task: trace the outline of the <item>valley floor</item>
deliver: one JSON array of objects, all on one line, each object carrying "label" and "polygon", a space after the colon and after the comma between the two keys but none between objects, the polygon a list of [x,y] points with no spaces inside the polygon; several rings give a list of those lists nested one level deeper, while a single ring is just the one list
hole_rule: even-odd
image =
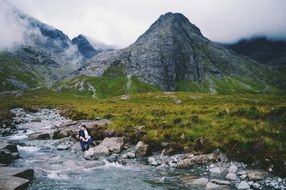
[{"label": "valley floor", "polygon": [[134,144],[141,140],[149,144],[152,152],[157,151],[161,151],[164,147],[169,154],[174,154],[183,152],[204,153],[208,153],[218,149],[225,153],[231,158],[248,163],[253,163],[266,169],[269,169],[282,176],[286,176],[286,168],[285,164],[286,158],[286,143],[285,139],[286,135],[286,97],[282,96],[238,94],[239,95],[214,95],[194,93],[166,93],[159,92],[120,96],[106,99],[100,99],[66,93],[58,93],[53,91],[40,89],[42,90],[27,92],[19,96],[4,96],[0,97],[0,124],[7,126],[11,125],[13,115],[8,111],[13,108],[21,107],[27,110],[32,111],[38,108],[49,107],[58,108],[62,110],[61,114],[74,120],[105,118],[112,121],[107,130],[96,129],[93,135],[97,140],[102,140],[106,134],[117,136],[125,136],[128,140]]}]

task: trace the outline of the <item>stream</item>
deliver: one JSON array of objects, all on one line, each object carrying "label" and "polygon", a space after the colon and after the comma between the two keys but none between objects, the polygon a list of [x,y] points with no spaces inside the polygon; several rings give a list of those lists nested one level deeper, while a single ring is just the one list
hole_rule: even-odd
[{"label": "stream", "polygon": [[[151,166],[146,159],[126,159],[124,165],[117,162],[110,162],[103,158],[96,160],[84,160],[82,151],[75,151],[68,148],[59,149],[59,145],[69,145],[69,139],[29,140],[29,135],[39,132],[44,132],[51,133],[63,123],[71,122],[72,121],[61,116],[59,110],[53,109],[42,109],[34,113],[25,112],[23,109],[18,108],[13,110],[17,118],[15,118],[17,124],[16,127],[17,131],[14,134],[0,138],[1,141],[17,144],[20,157],[14,161],[9,165],[15,167],[32,168],[35,172],[33,183],[29,185],[28,189],[46,190],[51,189],[74,189],[78,190],[83,189],[128,189],[149,190],[178,189],[205,189],[206,184],[200,185],[195,185],[189,181],[193,181],[194,177],[207,179],[209,180],[215,178],[219,180],[223,180],[226,174],[224,169],[221,173],[212,173],[210,168],[215,168],[214,164],[202,166],[196,166],[186,169],[179,169],[175,167],[166,166],[162,165],[158,166]],[[228,186],[220,186],[224,189],[237,189],[237,184],[238,182]],[[277,189],[284,189],[283,185],[286,181],[281,179],[282,183],[278,183]],[[262,182],[259,189],[264,189],[263,186],[268,184]],[[238,168],[245,168],[246,166],[242,164],[238,164]],[[229,163],[225,165],[220,167],[229,167]]]}]

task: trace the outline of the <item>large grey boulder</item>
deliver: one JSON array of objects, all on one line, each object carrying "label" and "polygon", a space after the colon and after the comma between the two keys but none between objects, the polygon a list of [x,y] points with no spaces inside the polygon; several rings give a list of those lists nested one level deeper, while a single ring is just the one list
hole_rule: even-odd
[{"label": "large grey boulder", "polygon": [[148,147],[148,145],[141,141],[139,141],[135,147],[135,156],[138,157],[143,157],[147,155]]},{"label": "large grey boulder", "polygon": [[26,188],[34,176],[34,170],[32,169],[13,168],[11,168],[13,167],[0,167],[0,185],[1,183],[0,189],[3,190],[7,190],[22,189]]},{"label": "large grey boulder", "polygon": [[112,152],[116,153],[120,153],[124,145],[124,137],[115,137],[109,138],[107,137],[99,144],[106,147]]},{"label": "large grey boulder", "polygon": [[37,133],[33,133],[29,135],[28,139],[31,140],[47,140],[51,138],[49,133],[35,132]]},{"label": "large grey boulder", "polygon": [[110,152],[108,148],[102,145],[99,145],[93,148],[90,148],[90,149],[84,152],[84,158],[88,160],[96,160],[100,157],[106,157],[110,155]]}]

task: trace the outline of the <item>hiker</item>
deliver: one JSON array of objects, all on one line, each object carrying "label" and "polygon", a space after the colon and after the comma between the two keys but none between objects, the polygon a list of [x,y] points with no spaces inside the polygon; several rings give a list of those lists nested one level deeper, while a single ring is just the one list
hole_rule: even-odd
[{"label": "hiker", "polygon": [[83,151],[87,150],[91,147],[89,146],[92,145],[92,139],[90,135],[89,135],[87,130],[86,125],[81,125],[79,133],[80,143],[82,150]]}]

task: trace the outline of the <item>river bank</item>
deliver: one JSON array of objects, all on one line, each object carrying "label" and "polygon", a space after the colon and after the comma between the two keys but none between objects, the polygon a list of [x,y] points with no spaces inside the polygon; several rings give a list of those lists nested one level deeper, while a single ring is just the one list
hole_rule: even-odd
[{"label": "river bank", "polygon": [[88,189],[100,188],[105,189],[113,188],[148,189],[190,189],[194,188],[201,189],[246,189],[250,188],[257,189],[285,189],[286,180],[282,178],[276,177],[269,171],[262,171],[242,163],[237,162],[233,162],[227,158],[227,156],[218,151],[210,154],[195,155],[191,154],[177,154],[170,156],[166,153],[166,148],[161,152],[148,152],[148,144],[140,141],[135,144],[129,143],[125,137],[115,137],[110,133],[105,133],[106,137],[102,140],[95,141],[97,145],[84,153],[81,152],[79,144],[76,138],[80,124],[86,124],[88,128],[96,130],[110,125],[111,121],[106,119],[89,120],[81,121],[73,121],[61,116],[61,111],[54,109],[40,109],[33,112],[28,112],[20,108],[11,110],[15,114],[14,121],[16,128],[10,131],[10,135],[6,130],[1,140],[11,144],[16,144],[18,148],[20,159],[16,159],[9,165],[18,168],[32,168],[35,172],[35,177],[32,184],[27,188],[31,189],[66,188],[71,189],[75,188]]}]

